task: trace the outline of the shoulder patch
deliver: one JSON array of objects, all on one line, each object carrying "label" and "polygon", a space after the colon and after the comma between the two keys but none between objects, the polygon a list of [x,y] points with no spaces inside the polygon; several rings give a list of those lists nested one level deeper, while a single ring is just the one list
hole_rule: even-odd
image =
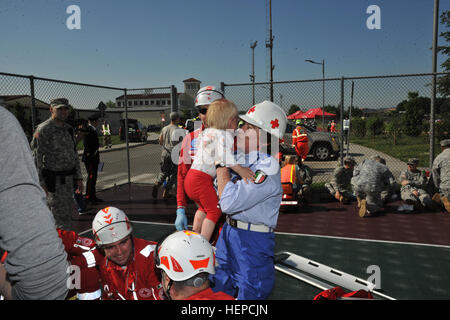
[{"label": "shoulder patch", "polygon": [[255,173],[255,184],[260,184],[264,182],[266,180],[267,176],[263,171],[259,170],[258,169]]}]

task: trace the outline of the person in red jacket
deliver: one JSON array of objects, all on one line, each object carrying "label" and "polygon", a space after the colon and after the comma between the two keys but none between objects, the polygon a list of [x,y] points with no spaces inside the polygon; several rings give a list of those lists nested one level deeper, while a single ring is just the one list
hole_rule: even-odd
[{"label": "person in red jacket", "polygon": [[308,142],[308,138],[306,129],[302,126],[301,125],[301,120],[297,120],[297,126],[294,130],[292,134],[292,144],[294,147],[298,156],[304,161],[306,158],[308,154],[309,150]]},{"label": "person in red jacket", "polygon": [[[201,127],[191,132],[183,139],[179,157],[177,177],[177,205],[175,226],[177,230],[184,230],[188,229],[186,211],[188,199],[185,189],[184,182],[188,172],[191,167],[193,160],[193,158],[197,150],[197,143],[200,133],[205,129],[206,119],[206,113],[210,104],[216,100],[224,98],[224,95],[221,90],[213,86],[207,86],[200,89],[196,95],[195,106],[199,112],[199,117],[201,121]],[[212,243],[217,239],[217,229],[211,238]],[[217,225],[219,230],[223,222],[223,218]],[[201,209],[196,210],[201,212]]]},{"label": "person in red jacket", "polygon": [[132,233],[132,225],[125,213],[120,209],[113,207],[106,207],[98,212],[95,217],[92,224],[92,228],[95,240],[97,245],[104,254],[104,258],[100,263],[100,274],[103,292],[102,299],[107,300],[163,300],[163,290],[159,279],[159,275],[155,266],[154,251],[157,243],[134,237]]},{"label": "person in red jacket", "polygon": [[[79,300],[100,300],[101,294],[100,275],[97,266],[99,262],[103,260],[103,258],[92,239],[80,236],[75,232],[56,228],[59,237],[62,241],[72,272],[68,280],[69,290],[66,299],[74,299],[75,297]],[[0,257],[0,264],[5,262],[7,255],[6,250]],[[76,266],[78,270],[75,269]]]},{"label": "person in red jacket", "polygon": [[61,239],[68,257],[68,261],[71,263],[72,267],[75,266],[79,268],[80,279],[76,279],[78,270],[74,270],[73,276],[74,278],[73,289],[71,287],[67,296],[70,300],[75,297],[79,300],[96,300],[101,298],[101,291],[100,276],[98,268],[99,262],[103,260],[103,256],[98,250],[94,241],[89,238],[81,236],[75,232],[57,228],[58,235]]},{"label": "person in red jacket", "polygon": [[161,275],[163,287],[166,297],[172,300],[233,300],[235,298],[221,291],[215,292],[210,288],[209,275],[215,274],[215,257],[213,248],[209,242],[201,235],[192,231],[183,230],[173,233],[166,238],[157,246],[156,253],[156,267],[161,269]]}]

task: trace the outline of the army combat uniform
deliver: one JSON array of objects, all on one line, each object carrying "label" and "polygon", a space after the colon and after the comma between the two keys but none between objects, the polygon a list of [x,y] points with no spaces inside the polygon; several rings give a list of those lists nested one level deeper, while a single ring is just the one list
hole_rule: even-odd
[{"label": "army combat uniform", "polygon": [[[419,201],[422,205],[430,208],[432,204],[430,195],[425,191],[428,181],[425,172],[416,169],[414,170],[407,170],[402,172],[399,178],[400,182],[407,180],[409,183],[405,185],[401,185],[400,193],[401,199],[405,201],[409,204],[413,204]],[[418,159],[410,159],[407,164],[413,164],[418,165]],[[418,191],[418,197],[413,192]]]},{"label": "army combat uniform", "polygon": [[450,212],[450,139],[440,141],[441,147],[446,147],[435,159],[433,163],[432,170],[432,175],[433,181],[436,187],[439,188],[440,197],[447,211]]},{"label": "army combat uniform", "polygon": [[75,180],[81,180],[82,176],[77,152],[75,148],[75,141],[73,135],[73,128],[69,125],[65,123],[62,127],[56,125],[54,121],[50,118],[39,125],[36,130],[31,143],[33,154],[38,172],[41,185],[45,186],[48,193],[47,198],[47,202],[50,209],[54,216],[56,225],[61,228],[70,229],[72,211],[74,210],[74,200],[73,196]]},{"label": "army combat uniform", "polygon": [[353,176],[353,169],[346,168],[342,166],[338,166],[334,171],[332,180],[328,183],[325,184],[325,186],[333,197],[335,196],[336,192],[339,192],[344,198],[348,199],[352,198],[351,189],[351,179]]},{"label": "army combat uniform", "polygon": [[[375,160],[370,159],[366,159],[354,169],[353,176],[351,180],[351,183],[358,197],[365,200],[365,204],[368,212],[373,213],[380,211],[384,205],[384,202],[382,198],[382,191],[392,187],[395,185],[395,179],[387,166]],[[363,216],[364,212],[359,215]]]}]

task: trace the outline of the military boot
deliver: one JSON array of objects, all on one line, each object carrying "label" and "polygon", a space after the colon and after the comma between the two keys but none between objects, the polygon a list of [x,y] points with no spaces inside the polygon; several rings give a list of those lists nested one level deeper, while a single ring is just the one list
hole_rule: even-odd
[{"label": "military boot", "polygon": [[368,212],[366,206],[366,199],[361,199],[359,202],[359,215],[360,217],[364,217],[368,216]]},{"label": "military boot", "polygon": [[441,197],[442,203],[443,203],[446,210],[446,211],[450,213],[450,199],[449,201],[448,197],[444,196],[445,197]]}]

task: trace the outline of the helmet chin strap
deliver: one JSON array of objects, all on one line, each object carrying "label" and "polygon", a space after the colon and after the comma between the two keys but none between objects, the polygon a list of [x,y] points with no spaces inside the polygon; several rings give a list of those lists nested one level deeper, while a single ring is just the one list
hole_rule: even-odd
[{"label": "helmet chin strap", "polygon": [[[163,285],[164,293],[168,299],[168,300],[172,300],[172,298],[170,294],[170,290],[173,284],[173,280],[169,278],[170,279],[168,284],[167,289],[164,289],[164,282]],[[164,280],[164,277],[163,278]]]}]

